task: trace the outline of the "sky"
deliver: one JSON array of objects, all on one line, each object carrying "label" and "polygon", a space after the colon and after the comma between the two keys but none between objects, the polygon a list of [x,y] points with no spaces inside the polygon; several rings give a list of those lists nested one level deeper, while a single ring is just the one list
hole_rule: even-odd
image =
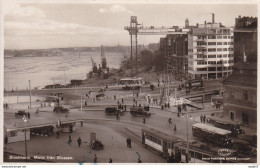
[{"label": "sky", "polygon": [[[77,3],[68,3],[68,1],[60,1],[55,3],[46,1],[28,1],[9,0],[4,2],[3,6],[4,14],[4,49],[39,49],[50,48],[73,47],[93,47],[103,45],[107,46],[122,45],[130,45],[130,36],[124,27],[130,25],[130,16],[137,16],[137,21],[145,26],[184,26],[185,19],[188,18],[191,26],[197,23],[204,23],[204,21],[211,22],[211,13],[215,13],[215,22],[220,22],[225,26],[234,26],[236,17],[240,16],[257,17],[257,6],[254,4],[190,4],[156,4],[120,3],[83,3],[83,1],[77,1]],[[159,43],[160,36],[156,35],[138,36],[138,44]]]}]

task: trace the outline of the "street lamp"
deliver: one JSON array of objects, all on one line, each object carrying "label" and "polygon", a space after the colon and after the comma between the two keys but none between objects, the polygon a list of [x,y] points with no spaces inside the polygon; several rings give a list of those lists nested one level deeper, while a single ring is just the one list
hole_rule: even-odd
[{"label": "street lamp", "polygon": [[25,151],[26,163],[27,161],[27,142],[26,133],[27,135],[26,125],[27,121],[28,121],[25,115],[24,115],[23,119],[25,124],[24,131],[25,129],[25,134],[24,132],[25,138]]},{"label": "street lamp", "polygon": [[[189,162],[189,130],[188,132],[189,124],[188,119],[189,111],[187,111],[186,115],[186,119],[187,133],[187,146],[186,155],[187,159],[186,160],[188,164]],[[190,119],[193,119],[191,115],[190,113]],[[183,114],[182,117],[184,117]]]},{"label": "street lamp", "polygon": [[58,96],[57,102],[58,104],[58,108],[59,118],[58,122],[59,132],[61,131],[60,126],[61,128],[60,114],[60,107],[59,109],[60,105],[60,102],[59,104],[60,98],[62,95],[62,93],[56,93],[55,96]]}]

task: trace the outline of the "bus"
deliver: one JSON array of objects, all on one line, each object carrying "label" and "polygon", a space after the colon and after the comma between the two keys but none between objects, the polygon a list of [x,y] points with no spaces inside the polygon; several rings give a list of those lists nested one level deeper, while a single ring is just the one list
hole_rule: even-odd
[{"label": "bus", "polygon": [[190,89],[203,90],[204,88],[203,81],[202,80],[194,79],[193,80],[189,80],[185,82],[185,85],[186,89]]},{"label": "bus", "polygon": [[228,147],[226,148],[232,147],[233,142],[230,137],[230,136],[232,132],[224,129],[219,128],[205,124],[201,123],[197,123],[192,125],[192,130],[193,136],[195,136],[202,139],[206,141],[218,145],[216,146],[224,147]]},{"label": "bus", "polygon": [[244,130],[240,128],[240,123],[238,122],[223,118],[216,117],[210,116],[211,117],[207,117],[207,122],[215,126],[216,127],[231,131],[232,133],[232,135],[237,136],[239,134],[243,134],[244,132]]}]

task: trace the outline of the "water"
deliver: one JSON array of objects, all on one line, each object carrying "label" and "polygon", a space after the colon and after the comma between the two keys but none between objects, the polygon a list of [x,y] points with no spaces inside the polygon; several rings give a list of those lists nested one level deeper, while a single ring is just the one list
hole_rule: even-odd
[{"label": "water", "polygon": [[[100,52],[82,52],[79,57],[78,53],[68,52],[63,52],[63,56],[42,56],[20,57],[4,57],[4,87],[6,90],[27,89],[29,85],[29,79],[31,82],[31,88],[39,87],[40,88],[44,87],[44,86],[56,83],[63,84],[69,84],[71,79],[86,79],[86,75],[92,68],[91,56],[97,65],[101,64],[101,59]],[[123,57],[123,53],[115,52],[114,53],[110,52],[105,54],[107,61],[107,65],[111,68],[119,68]]]}]

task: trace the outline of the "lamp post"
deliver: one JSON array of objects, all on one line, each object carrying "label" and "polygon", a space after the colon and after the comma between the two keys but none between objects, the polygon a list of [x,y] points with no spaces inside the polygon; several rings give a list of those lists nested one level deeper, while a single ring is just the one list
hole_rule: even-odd
[{"label": "lamp post", "polygon": [[60,126],[61,128],[60,114],[60,107],[59,109],[60,105],[60,102],[59,104],[60,98],[61,95],[62,97],[62,93],[56,93],[55,96],[58,96],[57,103],[58,103],[58,107],[59,121],[58,119],[59,132],[61,131]]},{"label": "lamp post", "polygon": [[26,136],[27,132],[26,128],[26,124],[28,120],[27,119],[25,115],[23,119],[25,124],[24,130],[25,130],[24,136],[25,134],[25,151],[26,163],[27,161],[27,140]]},{"label": "lamp post", "polygon": [[[188,119],[189,111],[187,111],[186,116],[186,120],[187,134],[187,143],[186,156],[186,160],[188,164],[189,162],[189,157],[190,159],[189,154],[190,156],[189,151],[189,128],[188,130],[189,126],[189,122]],[[190,114],[190,119],[192,119],[192,117]],[[184,117],[183,115],[182,117]]]}]

